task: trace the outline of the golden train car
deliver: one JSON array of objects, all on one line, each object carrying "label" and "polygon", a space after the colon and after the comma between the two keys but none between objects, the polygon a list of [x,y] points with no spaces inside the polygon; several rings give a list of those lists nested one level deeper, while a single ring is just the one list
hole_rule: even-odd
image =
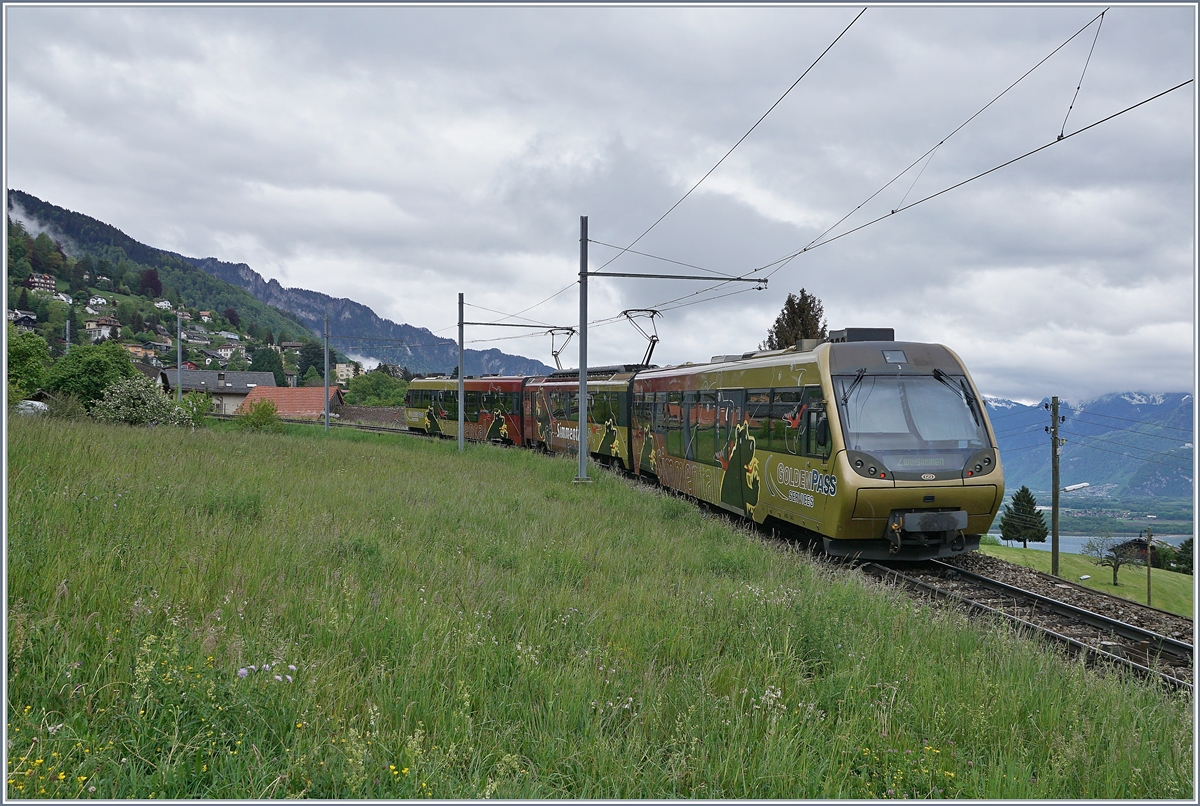
[{"label": "golden train car", "polygon": [[[619,365],[588,369],[587,435],[589,454],[599,462],[627,469],[631,466],[628,450],[630,440],[628,431],[631,378],[644,367],[640,365]],[[547,376],[529,379],[525,387],[525,444],[531,447],[540,447],[548,451],[573,453],[578,450],[579,436],[578,369],[558,371]]]},{"label": "golden train car", "polygon": [[[469,376],[464,378],[464,438],[474,441],[489,441],[521,445],[523,430],[521,403],[523,387],[527,379],[520,376]],[[438,377],[412,379],[405,397],[404,421],[408,429],[456,437],[458,430],[458,382],[456,378]]]},{"label": "golden train car", "polygon": [[871,559],[943,557],[978,548],[980,535],[988,530],[1003,500],[1003,476],[995,437],[977,389],[958,357],[944,345],[855,339],[891,337],[890,329],[834,332],[834,342],[812,343],[780,351],[714,359],[714,363],[641,371],[632,378],[628,449],[633,473],[655,477],[663,485],[760,522],[782,523],[821,537],[827,554]]}]

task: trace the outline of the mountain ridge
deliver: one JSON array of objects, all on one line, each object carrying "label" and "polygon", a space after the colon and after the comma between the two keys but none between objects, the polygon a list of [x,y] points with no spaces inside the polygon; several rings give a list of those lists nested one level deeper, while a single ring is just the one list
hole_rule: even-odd
[{"label": "mountain ridge", "polygon": [[[19,190],[8,189],[8,213],[25,224],[31,233],[45,231],[69,253],[121,254],[139,265],[198,271],[221,282],[230,292],[247,293],[257,302],[283,313],[318,337],[322,334],[324,314],[329,313],[332,331],[336,325],[340,338],[331,338],[331,346],[341,352],[399,365],[419,373],[450,373],[458,366],[457,341],[435,335],[429,330],[379,317],[371,308],[346,297],[339,298],[301,288],[286,288],[275,279],[267,280],[247,264],[222,261],[214,257],[194,258],[143,244],[117,228],[85,214],[62,208]],[[464,354],[466,375],[497,374],[537,375],[553,371],[549,365],[535,359],[508,354],[496,349],[465,349]],[[188,300],[188,289],[181,288],[185,300],[207,308],[205,299]],[[212,292],[200,282],[189,287]]]}]

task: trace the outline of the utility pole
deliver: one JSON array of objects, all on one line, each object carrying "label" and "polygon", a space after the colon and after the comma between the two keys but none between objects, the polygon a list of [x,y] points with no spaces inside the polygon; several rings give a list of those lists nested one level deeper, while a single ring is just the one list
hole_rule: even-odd
[{"label": "utility pole", "polygon": [[68,353],[71,345],[70,338],[70,333],[71,313],[73,309],[69,309],[66,322],[65,339],[65,345],[64,354]]},{"label": "utility pole", "polygon": [[457,419],[458,448],[461,453],[465,450],[465,394],[464,349],[464,295],[460,292],[458,296],[458,403]]},{"label": "utility pole", "polygon": [[1060,460],[1062,445],[1059,436],[1059,424],[1066,419],[1059,416],[1059,400],[1058,396],[1052,396],[1050,407],[1052,418],[1051,425],[1046,429],[1051,433],[1052,455],[1052,537],[1052,575],[1059,576],[1059,507],[1060,485]]},{"label": "utility pole", "polygon": [[181,402],[182,396],[182,340],[181,336],[182,330],[182,320],[181,311],[177,311],[177,400]]},{"label": "utility pole", "polygon": [[579,405],[577,434],[578,466],[577,477],[573,480],[578,483],[585,483],[590,481],[587,475],[587,457],[589,450],[587,431],[587,317],[588,238],[588,216],[580,216],[580,260],[579,281],[580,285],[579,304],[580,308],[579,325],[580,344],[579,377]]},{"label": "utility pole", "polygon": [[1147,583],[1147,605],[1151,607],[1151,580],[1152,558],[1151,549],[1153,537],[1150,527],[1145,530],[1146,542]]},{"label": "utility pole", "polygon": [[327,433],[329,429],[329,325],[328,312],[324,316],[324,337],[323,341],[324,349],[324,396],[325,400],[324,407],[324,429]]}]

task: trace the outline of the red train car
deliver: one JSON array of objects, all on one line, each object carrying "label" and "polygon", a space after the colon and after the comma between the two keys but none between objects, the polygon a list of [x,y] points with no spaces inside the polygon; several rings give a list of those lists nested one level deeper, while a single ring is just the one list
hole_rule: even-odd
[{"label": "red train car", "polygon": [[[522,394],[527,378],[520,376],[469,376],[464,379],[464,437],[474,441],[488,441],[519,445],[525,444],[522,404]],[[411,380],[405,399],[405,423],[409,429],[456,437],[458,425],[458,379],[443,376]]]}]

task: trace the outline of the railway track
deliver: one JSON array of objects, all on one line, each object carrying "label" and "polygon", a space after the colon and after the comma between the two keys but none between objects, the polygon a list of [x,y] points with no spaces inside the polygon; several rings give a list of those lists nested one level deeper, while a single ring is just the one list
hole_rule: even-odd
[{"label": "railway track", "polygon": [[859,568],[886,581],[897,583],[926,595],[948,600],[974,611],[1002,617],[1044,638],[1060,643],[1073,653],[1082,654],[1091,662],[1101,662],[1128,668],[1148,677],[1157,677],[1170,687],[1191,692],[1193,688],[1193,646],[1189,643],[1061,601],[938,561],[930,561],[919,566],[902,571],[876,563],[865,563]]}]

